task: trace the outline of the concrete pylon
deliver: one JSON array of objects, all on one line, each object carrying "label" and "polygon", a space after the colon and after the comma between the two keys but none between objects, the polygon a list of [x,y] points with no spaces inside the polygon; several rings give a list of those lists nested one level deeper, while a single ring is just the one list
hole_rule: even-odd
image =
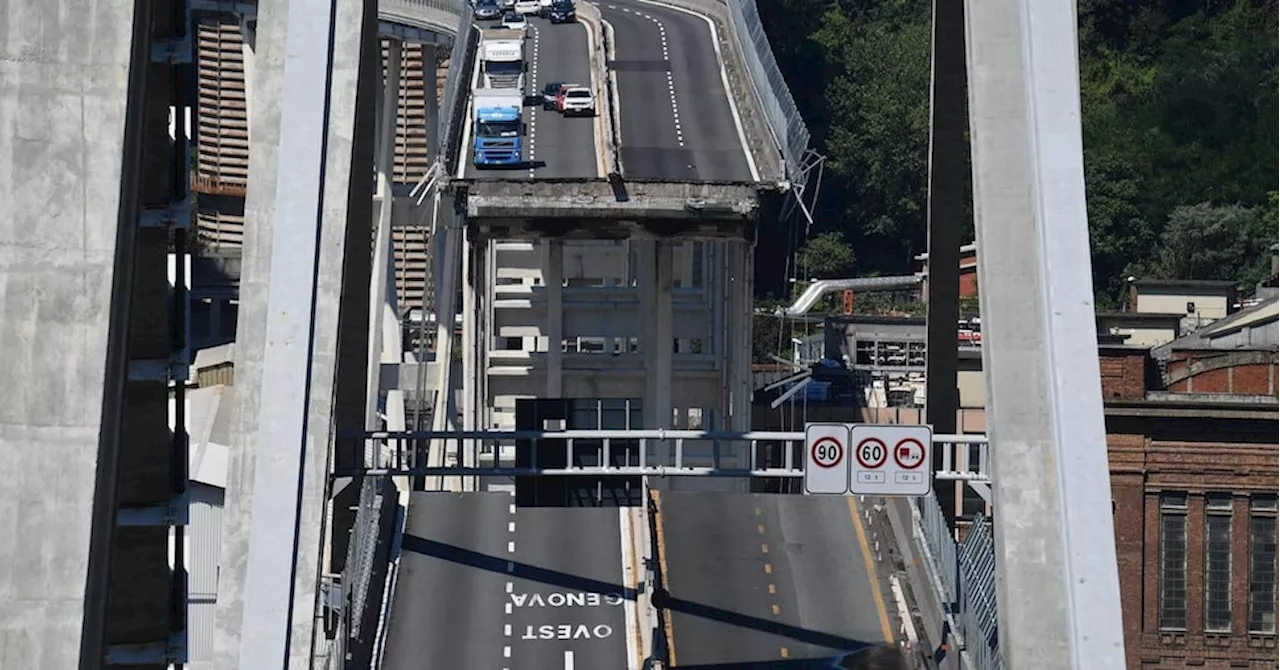
[{"label": "concrete pylon", "polygon": [[1089,670],[1125,667],[1117,560],[1112,525],[1111,496],[1098,359],[1084,186],[1075,5],[1074,0],[971,0],[967,8],[967,44],[980,298],[984,320],[983,361],[987,391],[987,426],[991,443],[1000,641],[1006,667],[1045,670]]},{"label": "concrete pylon", "polygon": [[332,3],[321,0],[263,3],[258,20],[254,62],[254,100],[279,100],[277,105],[255,105],[251,113],[251,152],[242,283],[237,347],[236,414],[233,424],[214,660],[216,668],[309,668],[318,638],[317,601],[332,430],[362,424],[365,394],[368,303],[358,297],[368,294],[372,181],[363,178],[372,159],[374,83],[371,73],[376,62],[376,2]]}]

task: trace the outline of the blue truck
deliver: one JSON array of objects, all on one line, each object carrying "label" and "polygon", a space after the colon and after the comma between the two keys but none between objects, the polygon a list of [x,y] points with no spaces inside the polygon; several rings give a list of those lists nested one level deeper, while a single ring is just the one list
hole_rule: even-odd
[{"label": "blue truck", "polygon": [[523,132],[522,111],[524,99],[519,89],[496,89],[480,88],[473,91],[474,119],[474,131],[473,162],[478,168],[493,167],[521,167],[524,163],[522,136]]}]

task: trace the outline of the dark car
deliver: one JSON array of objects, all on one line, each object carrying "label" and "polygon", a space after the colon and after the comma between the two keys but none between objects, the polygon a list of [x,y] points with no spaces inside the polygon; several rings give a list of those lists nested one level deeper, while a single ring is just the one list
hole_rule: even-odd
[{"label": "dark car", "polygon": [[502,10],[496,0],[481,0],[474,5],[474,18],[482,20],[492,20],[500,18],[502,14]]},{"label": "dark car", "polygon": [[552,111],[557,109],[557,100],[561,90],[566,84],[562,82],[553,82],[545,85],[543,90],[542,101],[543,110],[548,111]]},{"label": "dark car", "polygon": [[572,0],[554,0],[548,13],[551,23],[555,24],[572,22],[576,20],[575,8]]}]

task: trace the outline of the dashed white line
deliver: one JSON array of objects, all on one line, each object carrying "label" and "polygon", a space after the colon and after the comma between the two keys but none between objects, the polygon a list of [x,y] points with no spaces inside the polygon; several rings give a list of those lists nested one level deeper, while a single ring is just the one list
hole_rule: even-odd
[{"label": "dashed white line", "polygon": [[509,581],[506,584],[506,593],[510,594],[513,593],[513,583]]},{"label": "dashed white line", "polygon": [[512,629],[511,624],[504,624],[503,630],[504,632],[504,636],[509,637],[512,635]]},{"label": "dashed white line", "polygon": [[507,565],[507,573],[514,573],[515,571],[515,566],[514,562],[508,560]]},{"label": "dashed white line", "polygon": [[[535,173],[536,129],[537,117],[539,106],[535,106],[530,109],[530,116],[528,140],[528,153],[529,177],[534,179]],[[540,33],[536,27],[529,26],[533,34],[532,57],[530,67],[530,83],[527,90],[538,91],[538,57],[540,41]]]},{"label": "dashed white line", "polygon": [[504,658],[511,658],[511,647],[509,646],[504,646],[503,650],[503,654]]},{"label": "dashed white line", "polygon": [[[685,147],[682,128],[679,118],[679,109],[672,71],[669,46],[664,24],[653,15],[636,10],[634,14],[645,18],[653,22],[658,29],[663,57],[667,65],[666,75],[677,140],[679,147]],[[624,8],[623,11],[631,11]]]},{"label": "dashed white line", "polygon": [[508,615],[512,614],[513,607],[511,602],[506,602],[504,608],[504,613]]},{"label": "dashed white line", "polygon": [[516,505],[514,504],[510,504],[509,507],[509,513],[514,515],[515,513],[516,515]]},{"label": "dashed white line", "polygon": [[515,532],[515,523],[516,522],[512,521],[508,523],[508,532]]},{"label": "dashed white line", "polygon": [[507,549],[509,553],[514,553],[515,551],[515,542],[510,540],[507,544]]}]

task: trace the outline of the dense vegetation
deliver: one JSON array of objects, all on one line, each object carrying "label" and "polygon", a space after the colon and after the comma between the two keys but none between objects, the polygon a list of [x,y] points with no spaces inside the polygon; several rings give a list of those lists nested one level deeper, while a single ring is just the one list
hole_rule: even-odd
[{"label": "dense vegetation", "polygon": [[[1277,113],[1276,0],[1079,0],[1082,102],[1087,194],[1094,256],[1094,281],[1100,307],[1112,306],[1121,295],[1125,276],[1240,280],[1246,293],[1267,272],[1269,246],[1276,241]],[[811,276],[898,274],[913,271],[911,257],[925,249],[931,3],[927,0],[756,0],[780,66],[814,138],[813,146],[828,158],[814,234],[825,233],[823,267],[811,267]]]}]

